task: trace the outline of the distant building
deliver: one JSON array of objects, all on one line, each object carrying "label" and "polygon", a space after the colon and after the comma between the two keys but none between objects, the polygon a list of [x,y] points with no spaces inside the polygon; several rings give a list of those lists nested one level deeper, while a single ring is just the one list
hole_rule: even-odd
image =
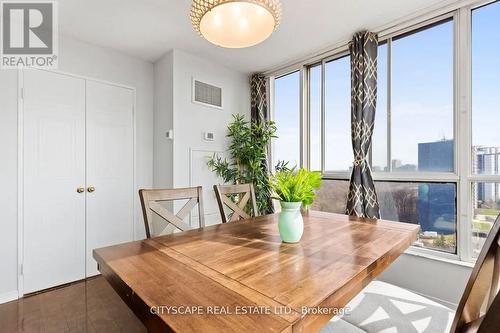
[{"label": "distant building", "polygon": [[416,171],[417,167],[416,165],[412,164],[402,164],[402,161],[398,159],[394,159],[391,161],[392,171],[407,172],[412,172]]},{"label": "distant building", "polygon": [[[477,146],[473,148],[473,160],[474,172],[478,174],[499,174],[500,158],[500,147],[483,147]],[[476,201],[478,200],[484,202],[497,202],[500,198],[500,183],[477,183],[474,189]]]},{"label": "distant building", "polygon": [[[450,234],[456,232],[456,225],[455,221],[456,217],[456,189],[454,184],[448,184],[431,183],[419,185],[418,206],[419,222],[423,232],[436,232],[440,234]],[[418,143],[418,171],[445,172],[450,172],[454,170],[454,140],[441,140],[441,141],[422,143]],[[486,147],[474,146],[472,155],[473,169],[474,174],[500,174],[500,147]],[[500,184],[491,182],[489,183],[480,183],[474,184],[472,201],[475,208],[477,208],[480,201],[493,203],[500,200]]]},{"label": "distant building", "polygon": [[395,170],[399,168],[402,164],[401,160],[397,159],[393,159],[392,162],[392,169]]},{"label": "distant building", "polygon": [[446,172],[452,172],[454,169],[454,140],[442,140],[437,142],[419,143],[418,146],[418,170],[421,171]]},{"label": "distant building", "polygon": [[[456,189],[454,184],[427,183],[419,185],[418,204],[419,223],[423,232],[445,234],[454,234],[456,231]],[[442,140],[437,142],[418,143],[418,171],[449,172],[454,170],[454,140]]]}]

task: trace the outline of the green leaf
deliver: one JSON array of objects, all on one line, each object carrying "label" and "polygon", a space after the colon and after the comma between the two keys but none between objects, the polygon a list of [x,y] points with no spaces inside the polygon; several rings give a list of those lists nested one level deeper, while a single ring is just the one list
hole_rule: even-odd
[{"label": "green leaf", "polygon": [[283,201],[290,202],[302,202],[303,206],[308,206],[312,204],[316,195],[315,190],[321,187],[321,174],[316,171],[309,171],[303,168],[295,171],[296,167],[290,169],[283,165],[278,164],[276,173],[270,177],[270,181],[271,187],[274,193],[273,196]]}]

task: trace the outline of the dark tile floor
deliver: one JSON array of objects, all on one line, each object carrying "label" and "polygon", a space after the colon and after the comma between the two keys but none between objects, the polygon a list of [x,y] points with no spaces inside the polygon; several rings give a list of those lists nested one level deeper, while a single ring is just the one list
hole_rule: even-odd
[{"label": "dark tile floor", "polygon": [[19,332],[61,333],[86,332],[98,333],[129,332],[146,332],[145,328],[105,280],[100,276],[57,289],[45,292],[0,305],[0,332],[4,333]]}]

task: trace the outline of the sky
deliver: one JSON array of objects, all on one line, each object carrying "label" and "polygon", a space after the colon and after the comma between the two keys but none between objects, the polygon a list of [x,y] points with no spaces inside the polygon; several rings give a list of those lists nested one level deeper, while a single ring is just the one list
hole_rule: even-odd
[{"label": "sky", "polygon": [[[449,21],[400,39],[394,39],[392,45],[392,159],[399,159],[404,164],[418,164],[418,143],[437,141],[444,138],[453,140],[453,21]],[[500,133],[498,126],[500,117],[500,1],[473,11],[472,49],[473,145],[500,146]],[[349,56],[326,64],[325,72],[326,144],[326,170],[345,171],[350,167],[353,159],[350,138],[350,73]],[[275,117],[278,127],[278,139],[275,144],[275,160],[290,160],[292,164],[298,163],[299,149],[299,72],[275,80]],[[373,142],[373,166],[386,167],[387,160],[387,45],[380,45],[378,52],[378,88],[377,109]],[[311,70],[311,159],[312,169],[319,169],[320,151],[320,91],[321,73],[319,65]]]}]

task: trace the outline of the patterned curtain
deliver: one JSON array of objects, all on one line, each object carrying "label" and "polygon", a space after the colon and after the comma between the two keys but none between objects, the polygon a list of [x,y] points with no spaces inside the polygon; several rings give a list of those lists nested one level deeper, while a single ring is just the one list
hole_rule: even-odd
[{"label": "patterned curtain", "polygon": [[267,89],[267,80],[265,76],[261,74],[253,74],[251,77],[251,118],[252,122],[259,122],[262,120],[268,120],[268,112]]},{"label": "patterned curtain", "polygon": [[346,214],[360,217],[375,218],[380,218],[380,210],[370,167],[366,160],[372,141],[376,108],[377,86],[377,56],[378,36],[373,33],[364,31],[355,34],[349,46],[351,55],[351,134],[354,157],[353,167],[347,201]]},{"label": "patterned curtain", "polygon": [[[257,123],[262,121],[269,120],[269,116],[267,92],[267,78],[261,74],[253,74],[250,79],[251,97],[251,121]],[[274,209],[271,197],[270,188],[256,188],[256,196],[265,195],[267,198],[268,203],[266,211],[261,211],[260,214],[270,214],[274,212]],[[266,171],[270,169],[269,161],[271,160],[269,155],[270,149],[268,149],[266,159],[262,161],[262,168]],[[265,194],[261,193],[265,192]]]}]

